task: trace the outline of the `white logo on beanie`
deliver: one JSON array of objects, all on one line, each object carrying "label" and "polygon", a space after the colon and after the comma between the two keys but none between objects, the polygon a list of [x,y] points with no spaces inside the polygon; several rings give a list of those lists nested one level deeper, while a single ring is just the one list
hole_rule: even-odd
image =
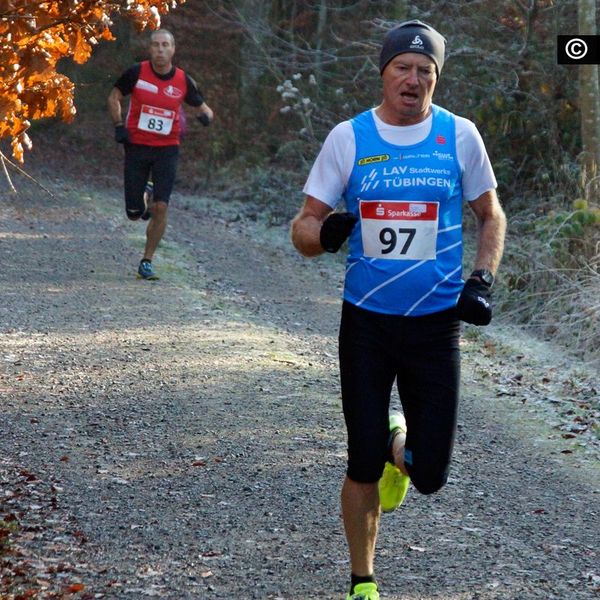
[{"label": "white logo on beanie", "polygon": [[413,40],[412,39],[411,46],[418,46],[423,47],[423,42],[419,35],[416,35],[414,39]]}]

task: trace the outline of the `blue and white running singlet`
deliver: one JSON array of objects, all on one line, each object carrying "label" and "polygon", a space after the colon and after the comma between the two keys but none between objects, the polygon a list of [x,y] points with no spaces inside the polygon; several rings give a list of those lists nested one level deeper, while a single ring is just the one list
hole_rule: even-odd
[{"label": "blue and white running singlet", "polygon": [[356,140],[356,159],[344,196],[348,210],[360,218],[350,237],[344,292],[344,299],[357,306],[379,313],[416,316],[442,311],[455,306],[462,287],[462,197],[461,174],[456,155],[455,119],[451,113],[433,104],[431,132],[426,139],[412,146],[397,146],[382,139],[378,132],[370,109],[351,120]]}]

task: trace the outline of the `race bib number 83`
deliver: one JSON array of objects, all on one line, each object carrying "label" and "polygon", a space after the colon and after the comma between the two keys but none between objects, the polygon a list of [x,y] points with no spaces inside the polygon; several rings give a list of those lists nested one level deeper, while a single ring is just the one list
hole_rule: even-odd
[{"label": "race bib number 83", "polygon": [[138,125],[138,129],[162,135],[168,135],[171,131],[175,116],[175,111],[154,107],[147,105],[142,105]]},{"label": "race bib number 83", "polygon": [[363,248],[365,256],[397,260],[431,260],[436,258],[436,244],[438,228],[438,218],[439,204],[435,202],[397,201],[360,201],[360,212]]}]

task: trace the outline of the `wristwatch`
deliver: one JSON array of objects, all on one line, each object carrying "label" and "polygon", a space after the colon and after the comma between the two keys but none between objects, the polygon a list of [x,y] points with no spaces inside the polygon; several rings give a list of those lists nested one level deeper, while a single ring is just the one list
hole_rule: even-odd
[{"label": "wristwatch", "polygon": [[490,288],[491,288],[495,280],[494,276],[490,270],[484,269],[477,269],[471,273],[470,277],[476,277],[480,279],[483,284]]}]

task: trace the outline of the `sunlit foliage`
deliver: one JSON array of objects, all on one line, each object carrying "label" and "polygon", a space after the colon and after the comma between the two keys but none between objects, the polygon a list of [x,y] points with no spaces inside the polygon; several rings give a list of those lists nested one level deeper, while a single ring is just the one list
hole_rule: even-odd
[{"label": "sunlit foliage", "polygon": [[119,2],[72,0],[44,1],[33,0],[0,0],[0,138],[11,138],[13,157],[22,162],[25,148],[31,148],[31,141],[27,133],[32,120],[56,116],[67,122],[72,120],[76,112],[73,99],[74,86],[70,79],[57,71],[57,64],[61,59],[69,57],[79,64],[85,63],[91,55],[93,46],[102,40],[113,40],[111,18],[120,14],[131,20],[139,31],[147,27],[156,28],[160,25],[160,16],[186,0],[147,0],[143,1],[123,0]]}]

